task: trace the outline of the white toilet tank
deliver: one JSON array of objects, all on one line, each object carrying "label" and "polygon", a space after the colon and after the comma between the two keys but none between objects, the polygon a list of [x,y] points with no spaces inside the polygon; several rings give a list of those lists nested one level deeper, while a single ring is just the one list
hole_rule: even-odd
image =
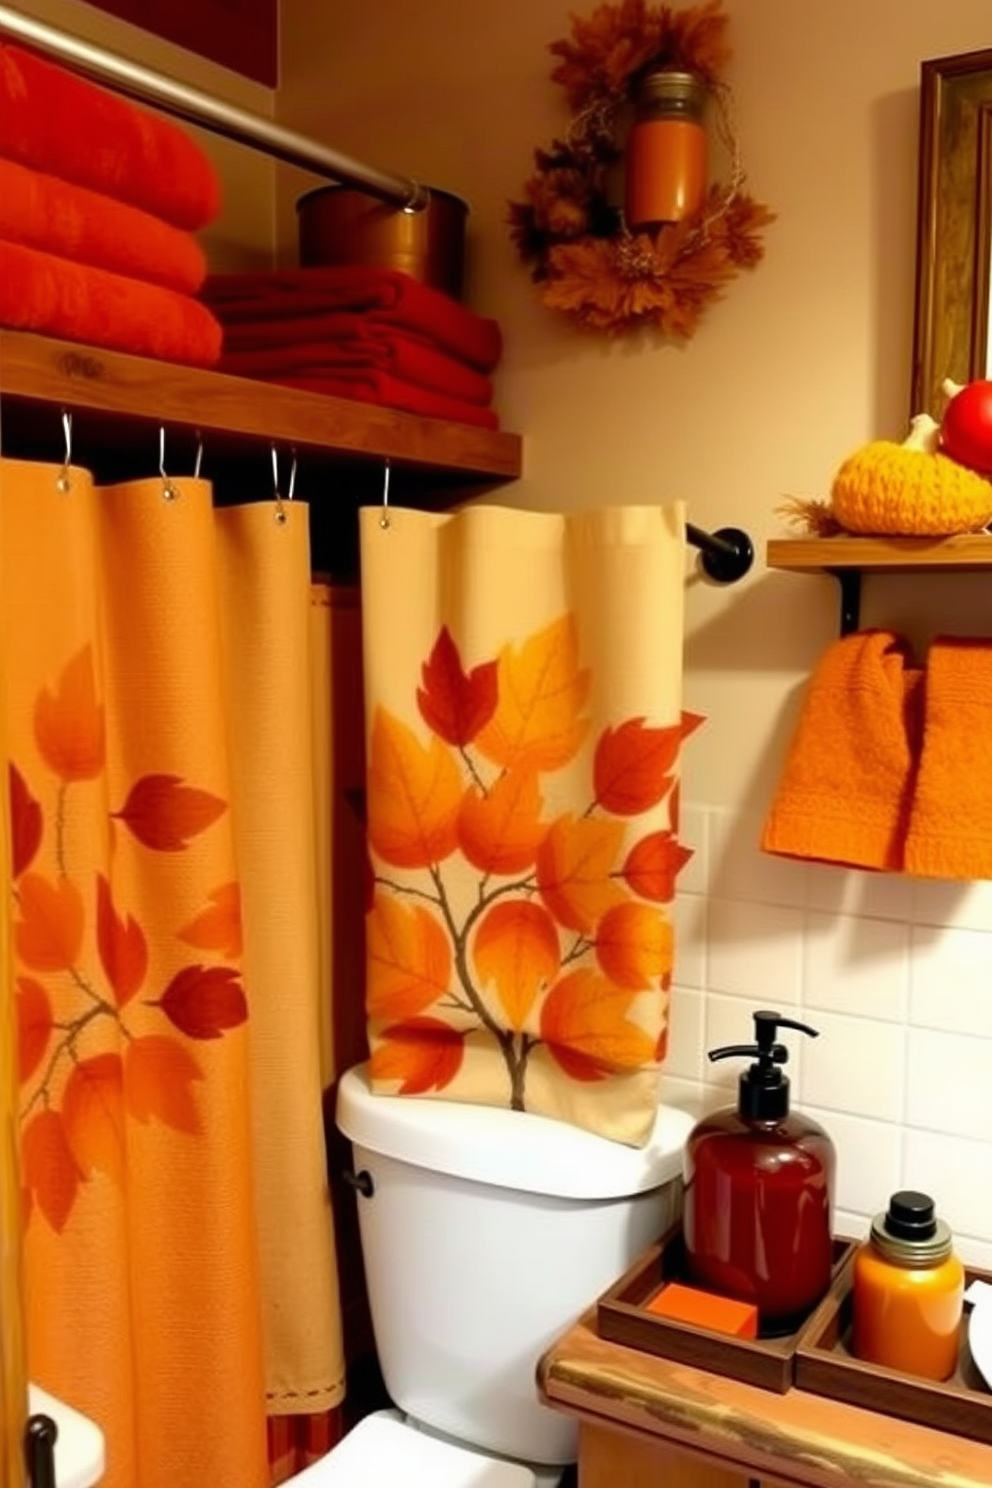
[{"label": "white toilet tank", "polygon": [[570,1419],[538,1403],[534,1373],[541,1354],[670,1224],[680,1212],[682,1151],[693,1119],[677,1109],[661,1107],[648,1145],[637,1150],[543,1116],[448,1101],[371,1094],[363,1066],[346,1072],[338,1087],[336,1123],[352,1144],[356,1172],[368,1172],[373,1192],[358,1198],[363,1258],[380,1367],[392,1401],[416,1421],[467,1444],[519,1460],[552,1465],[572,1462],[576,1455],[576,1426]]}]

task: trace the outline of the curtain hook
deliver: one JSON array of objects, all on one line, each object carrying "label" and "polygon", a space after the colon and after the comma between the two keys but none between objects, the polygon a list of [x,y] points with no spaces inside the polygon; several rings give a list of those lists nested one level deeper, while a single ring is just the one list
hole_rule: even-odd
[{"label": "curtain hook", "polygon": [[274,497],[276,505],[275,520],[280,524],[284,524],[287,518],[279,486],[278,455],[277,447],[274,442],[270,445],[272,469]]},{"label": "curtain hook", "polygon": [[72,485],[70,471],[72,452],[72,414],[64,408],[61,411],[64,440],[64,456],[62,469],[56,481],[56,486],[60,493],[67,494],[71,489]]},{"label": "curtain hook", "polygon": [[159,474],[163,482],[162,495],[165,500],[171,502],[178,497],[179,491],[167,475],[165,468],[165,426],[160,424],[159,435]]},{"label": "curtain hook", "polygon": [[390,528],[389,505],[389,492],[391,467],[389,458],[385,459],[382,501],[382,510],[379,523],[380,528],[384,530]]}]

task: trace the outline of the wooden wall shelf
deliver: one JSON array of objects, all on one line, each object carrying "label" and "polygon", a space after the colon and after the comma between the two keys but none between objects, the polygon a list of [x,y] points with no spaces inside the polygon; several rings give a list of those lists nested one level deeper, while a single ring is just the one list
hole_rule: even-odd
[{"label": "wooden wall shelf", "polygon": [[391,503],[440,510],[518,479],[522,469],[522,440],[517,434],[427,418],[369,403],[319,394],[0,328],[0,452],[6,457],[59,462],[64,458],[63,410],[71,414],[72,459],[103,483],[157,475],[161,457],[168,475],[182,477],[198,470],[211,484],[218,505],[270,497],[277,478],[282,497],[291,494],[308,505],[313,567],[340,579],[353,579],[358,570],[358,507],[381,501],[388,466]]},{"label": "wooden wall shelf", "polygon": [[[507,482],[521,475],[522,443],[516,434],[421,417],[374,404],[342,399],[5,329],[0,331],[0,399],[14,417],[4,431],[4,454],[21,431],[38,433],[38,409],[47,405],[102,417],[89,421],[99,446],[101,429],[117,451],[130,423],[144,427],[146,443],[148,426],[202,434],[205,446],[243,454],[250,445],[275,443],[281,450],[322,460],[329,457],[394,463],[397,467],[468,481]],[[61,425],[58,417],[46,420],[52,459],[60,458]]]},{"label": "wooden wall shelf", "polygon": [[992,570],[992,532],[937,538],[909,537],[866,537],[842,536],[768,540],[766,551],[766,567],[800,573],[827,573],[836,578],[840,588],[840,635],[847,635],[858,628],[860,616],[861,582],[863,573],[891,573]]},{"label": "wooden wall shelf", "polygon": [[939,538],[901,537],[864,537],[844,536],[770,540],[767,545],[766,562],[768,567],[803,572],[831,572],[838,569],[856,569],[863,572],[906,571],[928,568],[939,570],[992,568],[992,532]]}]

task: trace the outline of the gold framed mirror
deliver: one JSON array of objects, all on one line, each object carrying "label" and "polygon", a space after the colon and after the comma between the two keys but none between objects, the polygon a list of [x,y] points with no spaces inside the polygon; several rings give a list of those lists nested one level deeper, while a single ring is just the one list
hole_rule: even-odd
[{"label": "gold framed mirror", "polygon": [[915,322],[910,415],[924,411],[939,419],[947,401],[941,385],[947,376],[960,383],[992,375],[992,338],[989,333],[992,263],[992,49],[923,61],[921,68],[919,180]]}]

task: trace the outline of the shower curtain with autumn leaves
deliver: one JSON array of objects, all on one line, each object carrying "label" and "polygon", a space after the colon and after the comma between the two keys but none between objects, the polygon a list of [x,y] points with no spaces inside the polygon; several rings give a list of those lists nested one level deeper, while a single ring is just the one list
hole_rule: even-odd
[{"label": "shower curtain with autumn leaves", "polygon": [[404,510],[363,510],[361,538],[370,902],[367,920],[367,1006],[373,1088],[382,1092],[466,1100],[547,1114],[633,1146],[644,1143],[654,1125],[675,947],[669,909],[677,874],[690,854],[678,839],[678,767],[682,741],[700,720],[681,708],[685,537],[683,506],[623,507],[563,515],[477,505],[443,515]]},{"label": "shower curtain with autumn leaves", "polygon": [[311,716],[309,551],[306,508],[280,500],[216,508],[207,482],[150,480],[98,488],[85,470],[0,460],[0,666],[12,850],[6,883],[18,1041],[25,1331],[30,1378],[99,1422],[107,1438],[106,1488],[262,1488],[270,1481],[266,1421],[297,1412],[329,1411],[341,1400],[343,1367],[321,1112],[319,946]]}]

